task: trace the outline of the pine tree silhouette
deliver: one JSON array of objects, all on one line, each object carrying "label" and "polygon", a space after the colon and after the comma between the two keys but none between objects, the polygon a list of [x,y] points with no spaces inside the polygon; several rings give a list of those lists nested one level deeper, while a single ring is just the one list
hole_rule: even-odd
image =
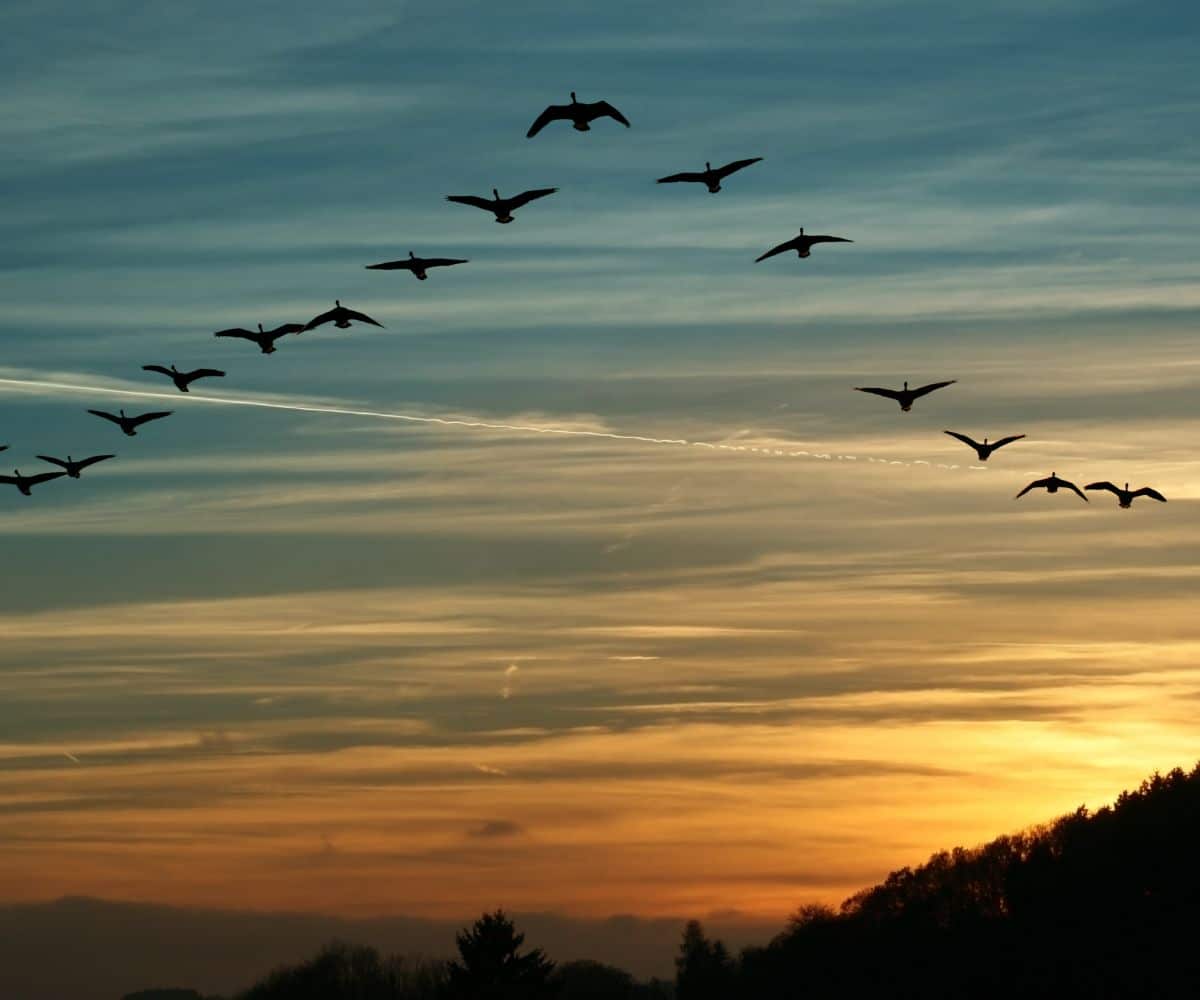
[{"label": "pine tree silhouette", "polygon": [[449,963],[449,997],[453,1000],[537,1000],[554,994],[549,978],[555,967],[539,947],[521,955],[520,950],[526,936],[517,932],[514,924],[501,909],[479,918],[470,929],[464,929],[455,936],[460,958]]}]

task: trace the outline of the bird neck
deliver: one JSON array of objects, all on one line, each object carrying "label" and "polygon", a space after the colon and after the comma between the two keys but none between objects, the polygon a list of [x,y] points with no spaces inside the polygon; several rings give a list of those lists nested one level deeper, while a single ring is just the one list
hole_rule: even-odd
[{"label": "bird neck", "polygon": [[576,92],[572,91],[570,94],[571,99],[571,103],[573,104],[577,103]]}]

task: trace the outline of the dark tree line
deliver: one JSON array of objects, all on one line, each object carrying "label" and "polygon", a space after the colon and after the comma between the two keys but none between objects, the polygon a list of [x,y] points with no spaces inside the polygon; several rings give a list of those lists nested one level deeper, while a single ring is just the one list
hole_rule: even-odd
[{"label": "dark tree line", "polygon": [[[784,931],[765,947],[746,949],[737,961],[730,996],[772,998],[895,997],[927,998],[1054,997],[1200,997],[1200,764],[1188,774],[1178,769],[1151,778],[1094,814],[1082,807],[1052,823],[972,849],[935,853],[925,865],[893,871],[883,883],[848,898],[838,911],[818,906],[802,908]],[[707,1000],[704,978],[680,975],[678,1000]],[[682,953],[704,953],[685,933]]]},{"label": "dark tree line", "polygon": [[623,970],[593,962],[552,963],[539,949],[523,950],[524,938],[501,910],[484,916],[457,935],[458,957],[450,961],[385,959],[372,949],[333,944],[308,962],[275,971],[237,1000],[676,1000],[870,998],[1159,998],[1200,996],[1200,763],[1189,774],[1178,769],[1152,777],[1108,807],[1091,812],[1082,807],[1050,824],[996,839],[979,848],[937,852],[922,866],[894,871],[882,883],[851,896],[837,909],[819,905],[803,906],[774,940],[734,955],[693,920],[684,927],[673,983],[640,983]]}]

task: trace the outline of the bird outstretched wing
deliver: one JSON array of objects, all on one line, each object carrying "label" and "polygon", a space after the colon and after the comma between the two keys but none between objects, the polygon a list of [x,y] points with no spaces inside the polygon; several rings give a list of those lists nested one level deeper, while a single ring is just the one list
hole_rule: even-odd
[{"label": "bird outstretched wing", "polygon": [[894,400],[898,400],[901,395],[898,391],[880,387],[854,387],[855,391],[859,391],[880,396]]},{"label": "bird outstretched wing", "polygon": [[104,411],[89,409],[88,412],[110,421],[121,426],[122,422],[120,417]]},{"label": "bird outstretched wing", "polygon": [[220,338],[238,338],[250,340],[255,340],[259,335],[256,331],[252,331],[241,328],[232,328],[230,329],[215,332],[214,336]]},{"label": "bird outstretched wing", "polygon": [[61,467],[65,469],[69,467],[68,463],[55,457],[43,455],[37,455],[36,457],[42,460]]},{"label": "bird outstretched wing", "polygon": [[139,426],[147,422],[163,418],[171,415],[174,411],[154,411],[134,417],[128,418],[129,422],[134,426]]},{"label": "bird outstretched wing", "polygon": [[967,435],[945,429],[944,433],[960,441],[974,449],[978,449],[980,445]]},{"label": "bird outstretched wing", "polygon": [[793,239],[778,245],[759,256],[755,262],[759,262],[784,252],[797,248],[797,239]]},{"label": "bird outstretched wing", "polygon": [[174,374],[170,369],[160,365],[142,365],[143,370],[155,372],[163,374],[173,378]]},{"label": "bird outstretched wing", "polygon": [[289,334],[294,334],[302,332],[305,328],[304,324],[292,323],[286,323],[265,333],[273,339]]},{"label": "bird outstretched wing", "polygon": [[607,116],[613,118],[627,127],[630,127],[630,123],[617,108],[606,101],[602,100],[592,103],[590,113],[593,117],[600,117]]},{"label": "bird outstretched wing", "polygon": [[527,132],[527,138],[533,137],[552,121],[569,118],[569,106],[563,105],[551,105],[542,111],[532,124]]},{"label": "bird outstretched wing", "polygon": [[0,445],[0,451],[4,451],[9,449],[7,448],[10,446],[4,445]]},{"label": "bird outstretched wing", "polygon": [[24,481],[27,486],[32,486],[59,478],[67,474],[64,472],[52,472],[48,473],[43,473],[31,476],[23,477]]},{"label": "bird outstretched wing", "polygon": [[1108,481],[1099,481],[1085,486],[1085,490],[1105,490],[1111,492],[1115,495],[1119,495],[1121,491],[1112,483]]},{"label": "bird outstretched wing", "polygon": [[853,242],[853,240],[824,234],[803,237],[804,242],[808,243],[810,246],[821,243],[842,242]]},{"label": "bird outstretched wing", "polygon": [[344,318],[370,324],[382,328],[383,325],[367,315],[357,311],[342,307],[341,314]]},{"label": "bird outstretched wing", "polygon": [[703,173],[695,172],[681,172],[657,179],[656,183],[693,182],[703,182],[707,179]]},{"label": "bird outstretched wing", "polygon": [[718,178],[722,179],[737,171],[762,160],[762,157],[754,157],[752,158],[742,159],[730,162],[714,171]]},{"label": "bird outstretched wing", "polygon": [[1000,439],[992,443],[991,447],[994,450],[1021,439],[1025,438],[1026,434],[1019,434],[1017,435],[1011,435]]},{"label": "bird outstretched wing", "polygon": [[340,308],[335,308],[318,315],[306,323],[303,328],[305,331],[313,329],[323,324],[337,319],[340,313]]},{"label": "bird outstretched wing", "polygon": [[206,368],[200,368],[187,373],[190,379],[197,379],[203,377],[223,377],[227,374],[224,371]]},{"label": "bird outstretched wing", "polygon": [[549,195],[559,190],[556,186],[551,188],[537,189],[528,190],[519,194],[508,200],[512,209],[518,208],[532,201]]},{"label": "bird outstretched wing", "polygon": [[366,265],[365,269],[395,270],[393,269],[412,269],[414,262],[408,259],[384,262],[372,265]]},{"label": "bird outstretched wing", "polygon": [[424,259],[421,263],[425,268],[434,267],[450,266],[470,262],[466,259],[440,258]]},{"label": "bird outstretched wing", "polygon": [[1144,496],[1163,502],[1167,502],[1167,498],[1158,491],[1149,487],[1143,487],[1131,494],[1133,497]]},{"label": "bird outstretched wing", "polygon": [[1086,502],[1090,502],[1088,497],[1073,483],[1065,480],[1059,479],[1059,485],[1068,488]]},{"label": "bird outstretched wing", "polygon": [[1050,483],[1050,478],[1033,481],[1026,486],[1013,498],[1015,499],[1019,498],[1032,490],[1036,488],[1046,488]]},{"label": "bird outstretched wing", "polygon": [[938,389],[954,384],[957,380],[946,380],[925,385],[915,389],[910,390],[909,395],[915,399],[930,393]]},{"label": "bird outstretched wing", "polygon": [[447,201],[458,203],[471,206],[490,211],[494,208],[495,202],[478,196],[468,195],[452,195],[445,197]]}]

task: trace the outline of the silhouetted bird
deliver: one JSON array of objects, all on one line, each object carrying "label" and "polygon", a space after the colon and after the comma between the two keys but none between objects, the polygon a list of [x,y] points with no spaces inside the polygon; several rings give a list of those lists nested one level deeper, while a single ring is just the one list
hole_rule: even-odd
[{"label": "silhouetted bird", "polygon": [[513,197],[504,199],[500,198],[497,188],[493,188],[493,200],[475,196],[447,196],[448,201],[475,207],[492,212],[496,216],[495,221],[501,224],[506,224],[514,221],[511,213],[529,202],[556,192],[558,188],[532,189]]},{"label": "silhouetted bird", "polygon": [[802,227],[799,234],[791,240],[780,244],[758,257],[755,262],[759,262],[789,250],[795,250],[800,258],[806,258],[810,256],[812,246],[819,243],[842,242],[854,242],[849,239],[827,235],[805,235]]},{"label": "silhouetted bird", "polygon": [[90,457],[82,460],[74,461],[70,455],[64,460],[55,457],[43,455],[37,455],[39,459],[62,467],[70,478],[79,479],[82,470],[96,463],[115,457],[112,453]]},{"label": "silhouetted bird", "polygon": [[282,337],[289,334],[297,334],[305,329],[304,324],[288,323],[284,324],[270,331],[264,331],[263,326],[259,323],[257,332],[251,331],[241,328],[233,328],[213,333],[216,338],[236,338],[248,340],[256,343],[265,355],[276,352],[275,342]]},{"label": "silhouetted bird", "polygon": [[705,171],[699,172],[683,172],[659,178],[656,183],[691,182],[704,183],[710,193],[718,193],[721,189],[720,181],[735,172],[762,160],[762,156],[745,159],[737,160],[715,169],[706,161]]},{"label": "silhouetted bird", "polygon": [[7,448],[10,446],[4,445],[0,445],[0,451],[4,451],[9,449]]},{"label": "silhouetted bird", "polygon": [[916,399],[943,387],[954,384],[957,380],[948,380],[929,384],[913,389],[909,389],[907,380],[902,390],[895,390],[877,387],[855,387],[855,391],[859,391],[877,395],[897,401],[902,411],[908,412]]},{"label": "silhouetted bird", "polygon": [[563,105],[550,105],[539,115],[527,132],[527,137],[532,138],[553,120],[570,120],[577,131],[590,131],[590,122],[602,117],[610,117],[630,128],[630,123],[614,106],[603,100],[591,103],[579,102],[574,91],[571,91],[571,104]]},{"label": "silhouetted bird", "polygon": [[1026,437],[1022,434],[1009,436],[989,444],[986,436],[981,444],[975,441],[967,435],[947,430],[944,433],[966,444],[975,450],[980,461],[985,462],[994,451],[1006,445]]},{"label": "silhouetted bird", "polygon": [[14,476],[0,476],[0,483],[15,485],[24,496],[31,496],[31,488],[35,485],[65,476],[65,472],[45,473],[29,476],[23,476],[19,471],[14,469]]},{"label": "silhouetted bird", "polygon": [[345,329],[350,327],[353,320],[383,328],[382,324],[363,313],[341,306],[340,300],[335,300],[335,308],[316,316],[303,327],[305,331],[313,329],[325,323],[332,322],[337,328]]},{"label": "silhouetted bird", "polygon": [[119,416],[107,412],[89,409],[88,412],[117,424],[127,436],[136,436],[136,428],[147,422],[167,417],[174,411],[159,411],[151,412],[137,416],[125,416],[123,408],[119,412]]},{"label": "silhouetted bird", "polygon": [[1031,482],[1018,493],[1014,499],[1019,498],[1035,488],[1044,488],[1049,493],[1054,494],[1061,488],[1068,489],[1074,492],[1085,501],[1089,500],[1076,485],[1058,477],[1053,471],[1050,477]]},{"label": "silhouetted bird", "polygon": [[385,262],[373,265],[366,265],[367,269],[393,270],[400,269],[410,270],[418,280],[427,280],[427,269],[435,267],[449,266],[469,262],[464,259],[438,258],[418,258],[410,251],[408,259]]},{"label": "silhouetted bird", "polygon": [[1113,483],[1106,481],[1101,481],[1084,486],[1086,490],[1107,490],[1117,496],[1121,508],[1130,508],[1134,499],[1140,496],[1145,496],[1163,502],[1167,502],[1166,498],[1155,489],[1148,487],[1143,487],[1135,491],[1130,491],[1128,481],[1123,489],[1116,487]]},{"label": "silhouetted bird", "polygon": [[191,383],[201,378],[208,377],[224,377],[225,372],[219,370],[204,368],[197,369],[189,372],[181,372],[173,365],[168,368],[158,365],[143,365],[143,370],[160,373],[171,378],[177,389],[182,392],[188,392]]}]

